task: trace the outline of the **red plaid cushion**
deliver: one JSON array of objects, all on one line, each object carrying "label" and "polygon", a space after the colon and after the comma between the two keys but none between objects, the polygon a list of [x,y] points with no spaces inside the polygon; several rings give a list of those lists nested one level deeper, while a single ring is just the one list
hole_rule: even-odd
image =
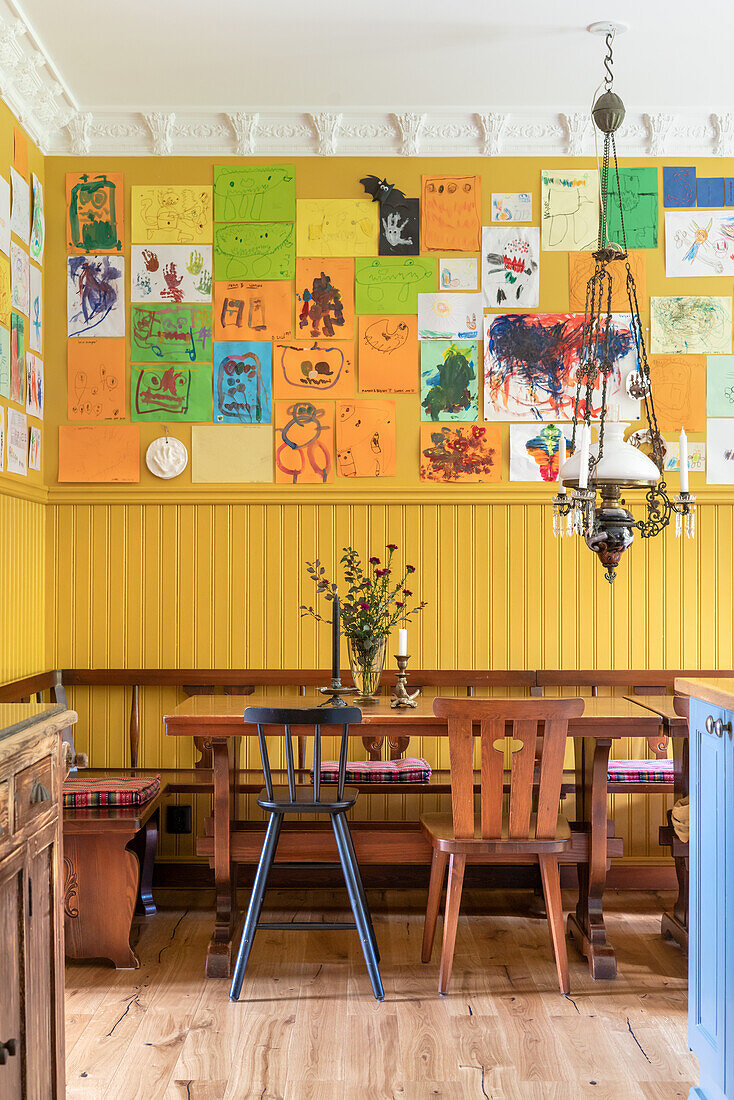
[{"label": "red plaid cushion", "polygon": [[[390,783],[428,783],[432,773],[431,767],[424,758],[402,758],[394,761],[347,761],[345,776],[348,783]],[[323,761],[321,769],[321,781],[327,783],[336,783],[338,779],[338,761]],[[313,779],[313,768],[310,773]]]},{"label": "red plaid cushion", "polygon": [[664,759],[656,760],[609,760],[607,778],[608,782],[632,783],[636,782],[670,784],[674,783],[674,764],[673,760]]},{"label": "red plaid cushion", "polygon": [[65,781],[63,789],[63,803],[65,808],[73,808],[141,805],[156,796],[160,789],[160,775],[143,777],[107,777],[95,779],[71,778]]}]

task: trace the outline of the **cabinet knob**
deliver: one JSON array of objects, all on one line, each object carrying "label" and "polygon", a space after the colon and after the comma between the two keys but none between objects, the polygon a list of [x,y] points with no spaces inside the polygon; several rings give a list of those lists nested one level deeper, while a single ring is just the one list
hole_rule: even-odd
[{"label": "cabinet knob", "polygon": [[0,1043],[0,1065],[5,1065],[9,1057],[15,1056],[17,1052],[17,1039],[11,1038],[4,1043]]},{"label": "cabinet knob", "polygon": [[705,721],[705,728],[708,734],[713,734],[714,730],[714,720],[712,715],[708,715]]},{"label": "cabinet knob", "polygon": [[33,786],[30,799],[31,804],[35,804],[50,801],[51,796],[49,791],[38,779]]},{"label": "cabinet knob", "polygon": [[723,723],[721,718],[717,718],[713,724],[715,733],[717,737],[721,738],[726,731],[731,737],[732,733],[732,722]]}]

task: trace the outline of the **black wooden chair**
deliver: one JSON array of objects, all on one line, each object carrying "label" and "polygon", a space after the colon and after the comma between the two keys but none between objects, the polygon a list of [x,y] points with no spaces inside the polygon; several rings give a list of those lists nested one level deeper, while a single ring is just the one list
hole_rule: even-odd
[{"label": "black wooden chair", "polygon": [[[244,712],[244,723],[257,725],[265,787],[257,798],[258,805],[270,815],[246,915],[230,989],[230,1001],[238,1000],[257,927],[300,931],[357,929],[375,998],[381,1001],[385,997],[379,970],[379,952],[346,816],[347,812],[355,803],[359,792],[355,787],[345,787],[349,726],[362,722],[362,713],[358,708],[306,709],[247,707]],[[341,865],[355,923],[313,921],[303,922],[259,922],[269,873],[273,864],[284,815],[323,812],[329,815],[336,842],[340,863],[278,863],[279,867],[294,869],[325,869]],[[321,727],[342,727],[337,785],[321,783]],[[266,738],[266,726],[277,726],[284,730],[288,787],[273,787]],[[309,736],[312,727],[314,743],[314,784],[296,784],[292,726],[297,728],[297,737]]]}]

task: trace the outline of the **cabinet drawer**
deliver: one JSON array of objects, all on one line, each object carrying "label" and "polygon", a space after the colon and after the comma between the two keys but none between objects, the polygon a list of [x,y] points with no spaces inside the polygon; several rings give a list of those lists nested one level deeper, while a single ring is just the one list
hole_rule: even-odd
[{"label": "cabinet drawer", "polygon": [[56,801],[53,783],[53,760],[50,755],[17,773],[15,779],[15,827],[17,831],[44,815],[56,809]]},{"label": "cabinet drawer", "polygon": [[10,801],[10,782],[6,780],[0,783],[0,851],[8,844],[11,837],[12,829],[11,824]]}]

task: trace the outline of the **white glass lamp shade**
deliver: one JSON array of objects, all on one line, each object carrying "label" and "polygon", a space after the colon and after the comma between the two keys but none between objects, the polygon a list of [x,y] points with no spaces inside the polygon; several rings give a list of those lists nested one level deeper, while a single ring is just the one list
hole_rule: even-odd
[{"label": "white glass lamp shade", "polygon": [[[621,486],[652,485],[660,479],[660,472],[654,462],[639,449],[624,441],[624,432],[628,425],[620,421],[605,422],[603,454],[592,475],[594,484],[615,484]],[[577,487],[580,473],[580,447],[564,464],[559,473],[564,483]],[[598,441],[590,445],[590,456],[595,459],[598,455],[599,447]]]}]

